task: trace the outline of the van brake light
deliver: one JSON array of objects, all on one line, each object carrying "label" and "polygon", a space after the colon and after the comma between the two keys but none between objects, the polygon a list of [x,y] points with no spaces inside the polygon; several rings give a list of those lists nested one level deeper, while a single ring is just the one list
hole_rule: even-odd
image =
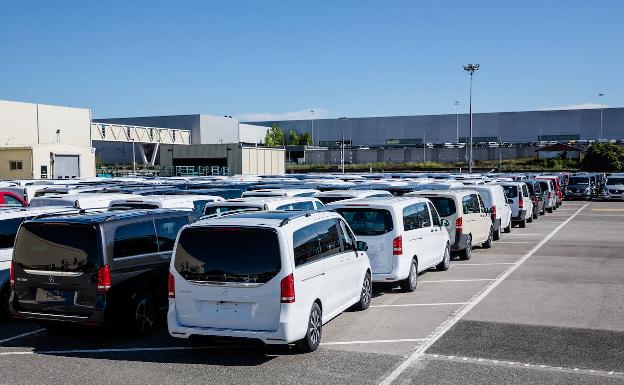
[{"label": "van brake light", "polygon": [[491,209],[491,215],[492,219],[495,219],[496,217],[497,212],[496,209],[496,205],[493,205]]},{"label": "van brake light", "polygon": [[14,262],[11,262],[10,267],[10,284],[12,288],[15,284],[14,267]]},{"label": "van brake light", "polygon": [[463,228],[463,222],[462,217],[457,217],[455,225],[457,233],[458,232],[462,232]]},{"label": "van brake light", "polygon": [[394,238],[393,243],[393,255],[402,255],[403,253],[402,240],[402,236],[399,235],[398,237]]},{"label": "van brake light", "polygon": [[169,271],[168,280],[168,297],[171,298],[175,298],[175,279],[172,273],[170,272]]},{"label": "van brake light", "polygon": [[294,303],[295,301],[294,275],[292,273],[282,279],[280,283],[281,291],[281,303]]},{"label": "van brake light", "polygon": [[104,292],[108,292],[111,287],[111,280],[110,265],[103,265],[97,272],[97,291]]}]

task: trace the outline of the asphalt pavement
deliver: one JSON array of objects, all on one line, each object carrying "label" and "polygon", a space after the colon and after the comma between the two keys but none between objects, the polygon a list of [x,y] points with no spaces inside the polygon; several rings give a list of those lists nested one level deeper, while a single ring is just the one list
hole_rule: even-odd
[{"label": "asphalt pavement", "polygon": [[298,355],[292,347],[267,347],[252,343],[209,343],[193,346],[186,341],[169,337],[164,327],[158,334],[142,339],[130,339],[87,329],[47,330],[32,322],[11,321],[0,324],[0,384],[155,384],[404,384],[624,384],[624,204],[620,202],[566,202],[559,210],[540,218],[523,229],[515,228],[489,249],[476,249],[470,261],[453,260],[448,272],[429,271],[420,275],[418,289],[412,294],[376,286],[371,308],[364,312],[347,311],[324,326],[322,347],[312,354]]}]

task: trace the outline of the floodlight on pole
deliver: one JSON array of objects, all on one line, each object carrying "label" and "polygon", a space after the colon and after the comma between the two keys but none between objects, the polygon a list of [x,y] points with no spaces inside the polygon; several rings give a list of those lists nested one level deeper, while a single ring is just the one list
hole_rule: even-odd
[{"label": "floodlight on pole", "polygon": [[348,119],[345,117],[340,117],[339,120],[341,124],[342,137],[341,142],[341,170],[344,175],[345,169],[345,138],[344,127],[345,121]]},{"label": "floodlight on pole", "polygon": [[312,145],[314,145],[314,115],[315,111],[314,110],[310,110],[311,118],[311,133]]},{"label": "floodlight on pole", "polygon": [[473,76],[475,72],[479,70],[480,64],[468,64],[463,66],[464,70],[469,73],[470,77],[470,84],[469,113],[470,117],[469,130],[469,173],[472,173],[473,159],[473,129],[472,106],[472,92]]},{"label": "floodlight on pole", "polygon": [[[458,116],[458,112],[456,109],[456,143],[459,143],[459,123]],[[457,108],[460,104],[460,101],[456,100],[455,99],[454,104]]]},{"label": "floodlight on pole", "polygon": [[600,122],[599,141],[603,140],[602,139],[603,133],[603,102],[604,92],[600,92],[598,95],[600,98]]}]

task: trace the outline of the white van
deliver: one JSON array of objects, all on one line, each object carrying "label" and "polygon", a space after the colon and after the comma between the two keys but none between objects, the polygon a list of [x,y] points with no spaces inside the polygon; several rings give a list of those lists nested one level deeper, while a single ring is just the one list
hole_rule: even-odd
[{"label": "white van", "polygon": [[471,186],[470,189],[479,192],[480,195],[485,205],[489,210],[491,216],[493,228],[493,240],[500,240],[501,230],[507,233],[511,232],[512,226],[511,218],[512,216],[512,211],[507,201],[503,187],[499,185],[491,184],[484,185],[479,185]]},{"label": "white van", "polygon": [[374,282],[399,282],[403,291],[410,292],[417,288],[418,273],[435,266],[439,270],[448,270],[450,263],[450,247],[449,236],[445,228],[446,221],[442,221],[432,203],[427,198],[409,197],[394,197],[392,198],[365,198],[333,203],[326,206],[342,215],[349,224],[358,239],[367,242]]},{"label": "white van", "polygon": [[326,204],[334,202],[341,201],[349,199],[354,199],[372,197],[391,197],[393,196],[390,192],[382,190],[332,190],[328,191],[325,191],[314,194],[313,197],[319,199],[322,203]]},{"label": "white van", "polygon": [[607,177],[605,185],[603,189],[603,194],[602,199],[607,200],[620,200],[624,199],[624,174],[614,174]]},{"label": "white van", "polygon": [[309,197],[319,192],[319,190],[313,189],[259,189],[257,190],[252,190],[243,192],[242,195],[243,198],[248,197],[268,197],[273,196],[280,197],[278,196],[289,197]]},{"label": "white van", "polygon": [[506,197],[512,211],[512,223],[515,223],[522,228],[526,227],[527,222],[529,223],[533,221],[533,203],[529,193],[528,188],[524,182],[504,182],[499,184],[504,188]]},{"label": "white van", "polygon": [[218,215],[235,210],[259,211],[274,210],[299,210],[303,211],[310,210],[319,210],[325,206],[317,199],[309,197],[252,197],[248,198],[239,198],[205,204],[204,215]]},{"label": "white van", "polygon": [[175,209],[191,209],[202,214],[207,203],[220,202],[225,200],[221,196],[200,195],[155,195],[141,196],[133,195],[129,198],[112,200],[109,206],[111,208],[125,208],[148,209],[166,208]]},{"label": "white van", "polygon": [[472,190],[454,190],[424,191],[406,194],[410,196],[420,196],[431,200],[441,218],[448,222],[446,228],[450,238],[451,251],[459,253],[460,259],[467,260],[471,258],[474,245],[480,245],[485,248],[491,248],[493,239],[493,228],[489,210],[485,205],[479,192]]},{"label": "white van", "polygon": [[82,193],[84,194],[54,195],[48,195],[36,197],[33,198],[30,203],[30,207],[63,207],[81,209],[89,209],[108,208],[110,203],[115,200],[124,199],[134,196],[130,194],[120,194]]},{"label": "white van", "polygon": [[316,351],[322,339],[322,325],[354,305],[362,311],[369,307],[371,299],[371,270],[364,242],[356,242],[353,232],[340,216],[332,212],[294,212],[278,211],[241,214],[199,221],[185,227],[179,232],[170,266],[169,283],[169,306],[167,318],[168,330],[172,337],[215,336],[258,339],[267,344],[287,344],[295,342],[302,352]]}]

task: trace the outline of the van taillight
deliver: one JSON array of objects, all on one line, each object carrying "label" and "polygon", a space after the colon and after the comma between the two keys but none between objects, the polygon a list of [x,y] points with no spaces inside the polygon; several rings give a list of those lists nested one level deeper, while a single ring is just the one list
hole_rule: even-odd
[{"label": "van taillight", "polygon": [[402,255],[403,253],[402,240],[402,236],[397,236],[399,237],[394,238],[393,243],[393,255]]},{"label": "van taillight", "polygon": [[496,205],[493,205],[491,209],[491,218],[494,219],[496,218]]},{"label": "van taillight", "polygon": [[294,303],[295,301],[294,275],[292,273],[282,279],[280,284],[281,290],[281,303]]},{"label": "van taillight", "polygon": [[109,265],[103,265],[97,272],[97,290],[103,292],[107,292],[111,287],[111,278],[110,269]]},{"label": "van taillight", "polygon": [[11,287],[13,287],[15,283],[14,268],[14,262],[11,262],[10,267],[10,283]]},{"label": "van taillight", "polygon": [[552,198],[552,192],[549,191],[547,195],[547,196],[549,199]]},{"label": "van taillight", "polygon": [[458,232],[462,232],[463,228],[463,222],[462,217],[457,217],[455,225],[457,233]]},{"label": "van taillight", "polygon": [[520,208],[524,208],[524,201],[522,196],[519,196],[518,203],[518,207]]},{"label": "van taillight", "polygon": [[171,298],[175,298],[175,280],[173,275],[170,271],[169,273],[168,278],[168,297]]}]

